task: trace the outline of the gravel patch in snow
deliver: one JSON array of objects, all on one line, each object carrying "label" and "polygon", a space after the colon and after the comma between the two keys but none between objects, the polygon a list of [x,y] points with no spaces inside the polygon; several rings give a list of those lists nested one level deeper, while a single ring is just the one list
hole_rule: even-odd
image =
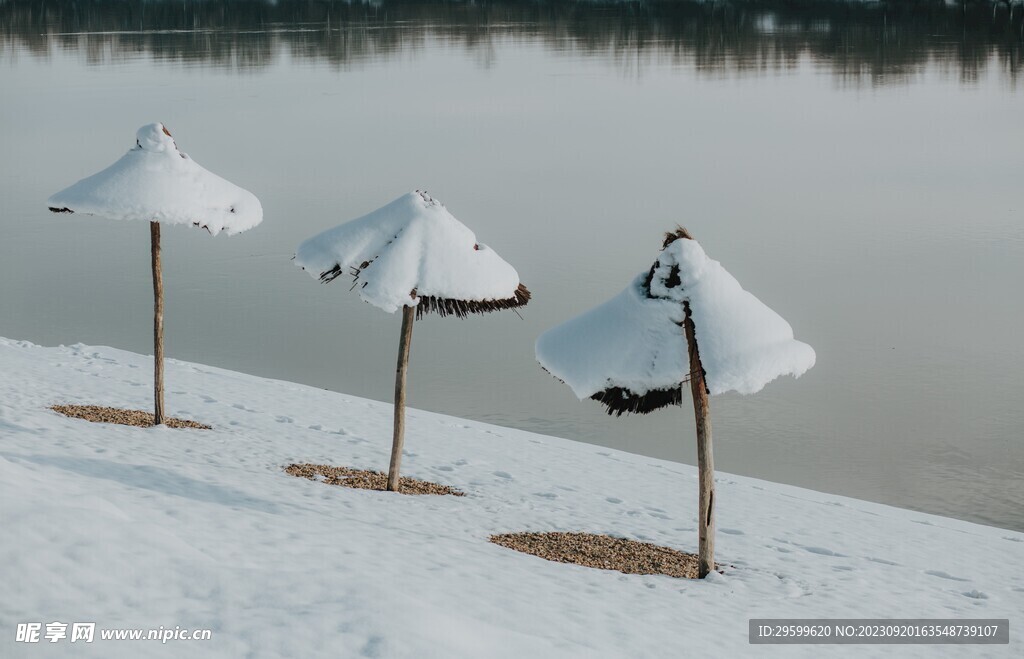
[{"label": "gravel patch in snow", "polygon": [[[381,472],[307,463],[292,464],[285,467],[285,471],[292,475],[326,483],[332,485],[339,485],[352,488],[386,491],[387,474]],[[411,495],[443,495],[464,496],[464,493],[452,487],[408,477],[399,477],[399,493]]]},{"label": "gravel patch in snow", "polygon": [[[140,427],[154,427],[154,416],[153,412],[89,405],[55,405],[49,408],[68,417],[81,419],[97,423],[112,423]],[[175,418],[165,418],[165,425],[171,428],[187,428],[208,430],[212,427],[195,421]]]},{"label": "gravel patch in snow", "polygon": [[491,536],[489,541],[507,548],[541,557],[547,560],[621,572],[628,574],[661,574],[679,578],[697,579],[698,575],[698,560],[696,555],[653,544],[598,534],[574,532],[519,532]]}]

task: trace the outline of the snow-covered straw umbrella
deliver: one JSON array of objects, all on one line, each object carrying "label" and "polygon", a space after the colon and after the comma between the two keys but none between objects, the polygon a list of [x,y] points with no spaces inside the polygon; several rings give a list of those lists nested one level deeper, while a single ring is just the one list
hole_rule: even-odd
[{"label": "snow-covered straw umbrella", "polygon": [[743,394],[755,393],[780,375],[800,376],[815,364],[815,351],[807,344],[794,340],[790,324],[746,290],[717,261],[711,260],[684,228],[667,234],[660,255],[649,271],[640,273],[622,293],[607,302],[541,335],[536,344],[536,358],[546,370],[570,386],[579,399],[589,397],[606,405],[609,414],[644,413],[682,402],[682,386],[689,381],[696,416],[699,478],[699,574],[703,579],[714,566],[714,497],[712,436],[708,396],[733,391]]},{"label": "snow-covered straw umbrella", "polygon": [[441,204],[422,190],[404,195],[376,211],[313,236],[298,247],[294,262],[325,284],[344,274],[351,274],[361,299],[389,313],[402,309],[403,316],[396,375],[393,443],[387,482],[387,490],[397,491],[404,434],[405,390],[413,322],[427,313],[464,317],[472,313],[482,313],[524,306],[532,295],[521,282],[515,269],[484,244],[477,242],[475,235]]},{"label": "snow-covered straw umbrella", "polygon": [[251,193],[206,170],[178,149],[168,129],[161,122],[140,127],[136,135],[136,145],[111,166],[53,195],[48,201],[49,210],[58,213],[75,213],[121,220],[142,220],[150,223],[153,286],[154,290],[154,373],[155,425],[161,425],[164,420],[163,356],[163,293],[160,244],[160,224],[184,224],[206,229],[212,236],[222,232],[232,235],[252,228],[262,222],[263,212],[259,200]]}]

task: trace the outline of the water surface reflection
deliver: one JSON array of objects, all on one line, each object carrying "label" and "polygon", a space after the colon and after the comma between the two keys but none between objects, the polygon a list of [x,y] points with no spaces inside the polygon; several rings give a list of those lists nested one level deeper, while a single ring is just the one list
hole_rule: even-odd
[{"label": "water surface reflection", "polygon": [[81,52],[89,64],[104,64],[146,54],[161,60],[238,69],[266,67],[284,56],[325,60],[338,67],[351,67],[387,58],[416,54],[428,39],[439,39],[469,51],[484,67],[493,60],[496,38],[531,39],[553,50],[594,55],[620,64],[624,71],[641,70],[649,58],[689,64],[710,75],[753,75],[794,69],[803,57],[810,57],[847,84],[896,84],[922,74],[925,64],[938,61],[964,81],[974,81],[991,65],[1012,82],[1020,76],[1024,11],[1002,3],[972,2],[951,5],[938,1],[877,3],[750,1],[705,2],[677,1],[619,3],[509,0],[473,3],[388,1],[365,3],[340,1],[267,3],[238,1],[131,2],[99,1],[67,3],[56,0],[12,0],[0,4],[0,50],[22,49],[42,58],[50,55],[53,47]]}]

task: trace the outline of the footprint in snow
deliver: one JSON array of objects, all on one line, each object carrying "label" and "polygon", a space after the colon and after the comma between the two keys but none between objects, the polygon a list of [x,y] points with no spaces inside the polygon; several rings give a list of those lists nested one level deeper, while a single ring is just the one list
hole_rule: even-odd
[{"label": "footprint in snow", "polygon": [[289,424],[294,423],[294,419],[288,416],[277,416],[275,420],[279,423],[284,423]]},{"label": "footprint in snow", "polygon": [[513,478],[512,475],[507,472],[503,471],[496,471],[492,474],[499,478],[510,480]]},{"label": "footprint in snow", "polygon": [[386,639],[382,636],[374,635],[369,638],[361,649],[360,653],[362,657],[373,658],[383,656]]},{"label": "footprint in snow", "polygon": [[610,503],[615,504],[620,504],[624,501],[622,499],[615,497],[607,497],[605,500]]},{"label": "footprint in snow", "polygon": [[964,596],[973,599],[979,600],[983,600],[988,599],[987,594],[977,590],[973,590],[960,593]]},{"label": "footprint in snow", "polygon": [[733,535],[745,535],[744,531],[738,529],[724,528],[719,530],[724,534]]},{"label": "footprint in snow", "polygon": [[315,424],[313,425],[308,426],[308,429],[316,431],[321,431],[323,426],[319,424]]},{"label": "footprint in snow", "polygon": [[435,467],[436,470],[446,472],[453,472],[455,468],[449,465],[441,465],[443,466],[439,466]]},{"label": "footprint in snow", "polygon": [[899,564],[895,562],[888,560],[880,558],[874,557],[866,557],[866,560],[877,563],[885,565],[894,566],[899,566]]},{"label": "footprint in snow", "polygon": [[816,554],[825,556],[838,557],[845,557],[845,555],[838,553],[826,548],[820,547],[812,547],[804,546],[803,549],[808,552]]},{"label": "footprint in snow", "polygon": [[557,494],[549,492],[537,492],[533,494],[534,496],[551,500],[558,498]]},{"label": "footprint in snow", "polygon": [[949,574],[943,571],[932,570],[923,571],[925,574],[936,577],[960,582],[965,582],[969,581],[969,579],[957,577]]}]

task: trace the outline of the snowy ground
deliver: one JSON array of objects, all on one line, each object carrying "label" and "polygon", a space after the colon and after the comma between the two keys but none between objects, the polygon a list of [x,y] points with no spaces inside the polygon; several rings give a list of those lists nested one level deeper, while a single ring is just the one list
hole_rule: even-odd
[{"label": "snowy ground", "polygon": [[[1020,612],[1024,610],[1024,534],[725,474],[719,475],[717,557],[732,568],[703,582],[615,573],[552,563],[487,543],[490,533],[519,530],[578,530],[610,533],[695,550],[696,478],[692,467],[414,410],[409,411],[404,474],[459,486],[468,497],[404,497],[332,487],[285,475],[281,466],[297,460],[379,468],[387,465],[392,407],[363,399],[182,362],[167,363],[168,412],[216,426],[211,432],[98,425],[59,416],[46,406],[61,402],[149,408],[150,359],[110,348],[73,347],[45,348],[0,338],[0,657],[278,656],[485,657],[879,656],[1021,656]],[[747,619],[753,617],[1010,617],[1010,646],[748,646]],[[99,628],[212,628],[210,641],[108,641],[19,644],[14,641],[17,622],[95,621]]]}]

